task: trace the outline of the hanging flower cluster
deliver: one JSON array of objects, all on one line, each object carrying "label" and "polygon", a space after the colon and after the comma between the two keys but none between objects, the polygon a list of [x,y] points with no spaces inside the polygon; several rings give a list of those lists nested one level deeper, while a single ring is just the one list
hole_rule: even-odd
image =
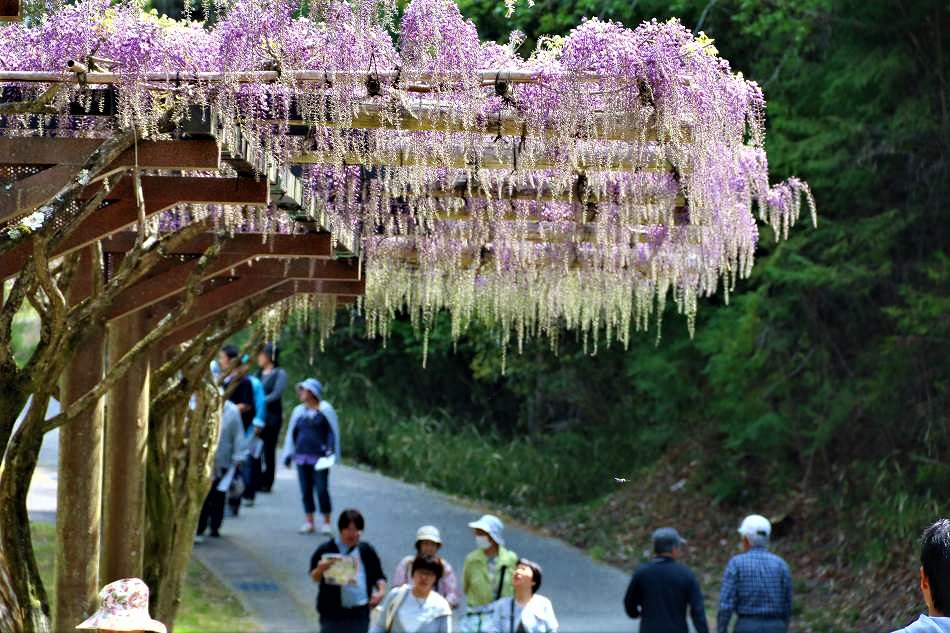
[{"label": "hanging flower cluster", "polygon": [[[771,187],[764,145],[764,98],[758,85],[733,72],[704,35],[697,37],[677,21],[649,21],[633,29],[597,19],[586,20],[565,37],[545,38],[527,59],[517,55],[518,33],[506,44],[483,42],[452,0],[410,0],[394,38],[379,17],[393,14],[391,2],[329,0],[313,16],[301,16],[291,0],[238,0],[220,9],[222,17],[211,27],[144,14],[134,3],[82,0],[47,17],[41,25],[0,27],[2,84],[26,98],[38,96],[48,85],[29,82],[28,72],[62,71],[67,60],[104,59],[117,95],[117,114],[104,126],[88,109],[77,116],[67,105],[89,99],[95,68],[62,91],[57,115],[9,117],[4,134],[34,134],[38,128],[57,126],[58,133],[91,135],[131,126],[157,136],[200,104],[216,111],[224,144],[238,128],[270,162],[302,164],[307,193],[322,223],[343,243],[359,246],[366,261],[367,293],[364,302],[370,334],[386,334],[391,318],[405,309],[423,332],[439,310],[451,311],[455,336],[474,320],[497,326],[503,344],[543,334],[555,341],[563,326],[581,333],[586,339],[629,342],[631,333],[659,319],[670,296],[692,329],[699,299],[721,290],[728,294],[751,269],[758,238],[756,215],[783,239],[806,203],[814,219],[814,205],[806,183],[794,178]],[[282,230],[265,212],[252,222],[257,229]]]}]

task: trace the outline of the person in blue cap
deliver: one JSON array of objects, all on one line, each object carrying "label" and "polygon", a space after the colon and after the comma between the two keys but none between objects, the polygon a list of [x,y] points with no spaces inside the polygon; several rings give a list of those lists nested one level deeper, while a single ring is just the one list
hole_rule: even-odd
[{"label": "person in blue cap", "polygon": [[653,560],[638,567],[633,575],[625,596],[624,605],[628,617],[640,620],[640,633],[688,633],[686,615],[688,610],[697,633],[709,633],[708,624],[706,619],[702,594],[697,578],[688,567],[677,561],[686,542],[673,527],[663,527],[654,531],[652,537],[653,549],[655,556]]},{"label": "person in blue cap", "polygon": [[326,416],[320,411],[320,401],[322,394],[322,385],[315,378],[308,378],[296,385],[298,396],[301,402],[292,412],[285,442],[283,460],[286,466],[296,465],[305,515],[305,522],[299,529],[299,533],[312,533],[316,531],[314,516],[316,509],[313,492],[315,488],[320,512],[324,518],[319,530],[323,534],[332,534],[331,518],[332,506],[329,491],[329,463],[327,458],[334,456],[336,443],[334,431]]}]

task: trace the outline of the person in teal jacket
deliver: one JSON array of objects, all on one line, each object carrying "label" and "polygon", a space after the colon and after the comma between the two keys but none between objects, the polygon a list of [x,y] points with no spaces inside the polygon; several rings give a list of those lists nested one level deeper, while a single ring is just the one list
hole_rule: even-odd
[{"label": "person in teal jacket", "polygon": [[[245,490],[243,494],[244,505],[248,507],[254,506],[257,492],[260,488],[263,480],[262,455],[264,444],[260,436],[266,424],[266,394],[261,379],[248,371],[246,375],[252,386],[254,405],[254,417],[252,425],[247,429],[248,456],[245,468]],[[243,365],[249,365],[250,359],[246,353],[241,360]]]}]

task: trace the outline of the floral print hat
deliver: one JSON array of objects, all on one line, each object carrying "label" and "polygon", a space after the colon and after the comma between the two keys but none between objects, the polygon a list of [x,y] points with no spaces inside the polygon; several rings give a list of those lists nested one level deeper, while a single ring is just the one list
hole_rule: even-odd
[{"label": "floral print hat", "polygon": [[149,616],[149,588],[143,581],[137,578],[128,578],[113,582],[105,586],[99,593],[100,607],[96,613],[75,628],[80,629],[101,629],[117,631],[151,631],[157,633],[166,633],[166,626]]}]

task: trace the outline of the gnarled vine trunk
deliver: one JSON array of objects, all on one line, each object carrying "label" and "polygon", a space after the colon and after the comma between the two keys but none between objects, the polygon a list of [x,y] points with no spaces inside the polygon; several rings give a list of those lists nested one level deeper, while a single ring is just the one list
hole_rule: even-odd
[{"label": "gnarled vine trunk", "polygon": [[37,463],[43,435],[42,425],[49,400],[49,394],[36,393],[28,415],[11,439],[0,475],[0,507],[4,508],[0,516],[0,561],[7,567],[2,573],[7,573],[16,601],[17,619],[25,633],[47,633],[50,629],[50,612],[48,598],[40,576],[32,544],[29,519],[26,504],[27,492]]},{"label": "gnarled vine trunk", "polygon": [[147,492],[144,578],[150,589],[153,614],[171,630],[180,604],[180,595],[191,553],[197,520],[208,488],[210,469],[220,422],[220,397],[215,386],[202,381],[195,390],[195,409],[191,408],[183,392],[176,389],[177,397],[159,399],[152,403],[150,418],[151,427],[148,442]]}]

